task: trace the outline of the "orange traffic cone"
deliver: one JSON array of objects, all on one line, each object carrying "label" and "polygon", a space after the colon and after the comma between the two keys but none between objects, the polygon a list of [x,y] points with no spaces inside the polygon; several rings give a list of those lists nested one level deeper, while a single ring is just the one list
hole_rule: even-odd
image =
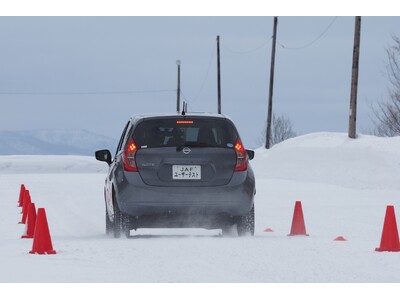
[{"label": "orange traffic cone", "polygon": [[46,213],[44,208],[38,208],[37,216],[34,234],[32,250],[28,253],[33,254],[56,254],[56,250],[53,250],[49,229],[47,221]]},{"label": "orange traffic cone", "polygon": [[28,211],[27,223],[26,227],[26,231],[25,235],[21,236],[21,238],[33,238],[34,234],[35,225],[36,221],[36,210],[35,205],[34,203],[30,203]]},{"label": "orange traffic cone", "polygon": [[23,203],[25,191],[26,190],[24,184],[21,184],[20,189],[19,199],[18,203],[18,207],[22,207],[23,205]]},{"label": "orange traffic cone", "polygon": [[394,210],[394,206],[387,206],[386,212],[383,229],[381,239],[380,247],[374,250],[380,252],[385,251],[389,251],[396,252],[400,251],[400,245],[397,224]]},{"label": "orange traffic cone", "polygon": [[21,224],[26,224],[26,222],[29,206],[31,202],[31,200],[29,190],[25,190],[22,213],[22,220],[18,223]]},{"label": "orange traffic cone", "polygon": [[346,238],[342,236],[339,236],[335,238],[334,241],[347,241],[347,239]]},{"label": "orange traffic cone", "polygon": [[21,205],[22,209],[21,214],[23,213],[24,209],[24,204],[26,199],[29,198],[30,200],[30,195],[29,190],[25,188],[22,196]]},{"label": "orange traffic cone", "polygon": [[304,220],[301,202],[300,201],[296,201],[294,211],[291,229],[289,236],[301,235],[305,235],[307,236]]}]

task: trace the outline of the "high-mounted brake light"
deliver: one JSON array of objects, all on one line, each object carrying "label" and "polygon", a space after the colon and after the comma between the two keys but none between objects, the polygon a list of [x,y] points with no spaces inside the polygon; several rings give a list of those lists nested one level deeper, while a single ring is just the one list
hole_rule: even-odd
[{"label": "high-mounted brake light", "polygon": [[234,149],[236,153],[236,162],[235,171],[243,171],[247,170],[248,159],[246,151],[240,139],[238,138],[235,144]]},{"label": "high-mounted brake light", "polygon": [[192,120],[178,120],[177,119],[176,124],[194,124],[194,121]]},{"label": "high-mounted brake light", "polygon": [[130,139],[130,140],[124,152],[122,157],[124,168],[126,171],[137,172],[138,170],[136,163],[136,159],[135,158],[137,150],[137,147],[133,139]]}]

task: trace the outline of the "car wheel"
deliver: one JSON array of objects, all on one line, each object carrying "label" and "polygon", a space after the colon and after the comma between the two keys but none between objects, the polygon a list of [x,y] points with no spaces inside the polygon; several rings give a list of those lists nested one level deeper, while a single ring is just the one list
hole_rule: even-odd
[{"label": "car wheel", "polygon": [[246,214],[242,216],[238,217],[237,226],[237,231],[239,236],[245,236],[247,235],[254,236],[255,213],[254,206],[254,204],[252,208],[247,214]]},{"label": "car wheel", "polygon": [[129,216],[121,212],[119,208],[117,203],[114,197],[114,218],[113,229],[114,237],[116,238],[120,238],[122,233],[123,234],[127,237],[131,236],[130,235],[130,231]]},{"label": "car wheel", "polygon": [[110,221],[109,216],[107,209],[106,207],[105,218],[106,230],[106,234],[109,235],[113,232],[113,223]]}]

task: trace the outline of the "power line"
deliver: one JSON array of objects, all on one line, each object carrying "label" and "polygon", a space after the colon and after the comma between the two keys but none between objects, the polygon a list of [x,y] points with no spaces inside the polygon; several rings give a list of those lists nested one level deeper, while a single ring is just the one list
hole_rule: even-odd
[{"label": "power line", "polygon": [[302,46],[296,47],[288,47],[280,43],[278,43],[282,48],[290,50],[298,50],[306,48],[312,45],[316,42],[323,37],[333,24],[336,21],[337,17],[334,17],[333,19],[320,35],[318,35],[315,39],[308,43]]},{"label": "power line", "polygon": [[162,89],[160,90],[143,90],[121,91],[99,91],[77,92],[24,92],[0,92],[0,95],[25,95],[30,96],[30,95],[34,96],[41,95],[47,96],[46,95],[54,96],[63,95],[61,96],[88,95],[106,95],[127,94],[153,93],[176,92],[176,89]]},{"label": "power line", "polygon": [[188,103],[188,99],[187,98],[184,94],[182,90],[181,88],[180,93],[186,102],[187,103]]},{"label": "power line", "polygon": [[242,51],[235,50],[228,47],[224,44],[221,44],[222,47],[226,50],[235,54],[248,54],[256,51],[266,46],[272,39],[272,37],[271,37],[260,45],[254,48],[248,50]]}]

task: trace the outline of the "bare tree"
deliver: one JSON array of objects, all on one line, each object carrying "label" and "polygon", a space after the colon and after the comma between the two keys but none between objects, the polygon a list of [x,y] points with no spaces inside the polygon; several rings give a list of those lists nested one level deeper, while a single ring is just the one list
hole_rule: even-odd
[{"label": "bare tree", "polygon": [[381,136],[396,136],[400,135],[400,38],[396,36],[392,36],[394,44],[386,49],[388,63],[387,66],[387,72],[390,84],[389,93],[389,100],[378,104],[378,107],[373,109],[375,119],[374,121],[375,125],[374,134]]},{"label": "bare tree", "polygon": [[[297,136],[296,132],[293,129],[292,123],[291,123],[290,119],[282,115],[277,117],[274,113],[272,119],[271,128],[270,147],[283,141],[290,138]],[[260,139],[263,144],[265,144],[265,130],[264,130],[262,138]]]}]

